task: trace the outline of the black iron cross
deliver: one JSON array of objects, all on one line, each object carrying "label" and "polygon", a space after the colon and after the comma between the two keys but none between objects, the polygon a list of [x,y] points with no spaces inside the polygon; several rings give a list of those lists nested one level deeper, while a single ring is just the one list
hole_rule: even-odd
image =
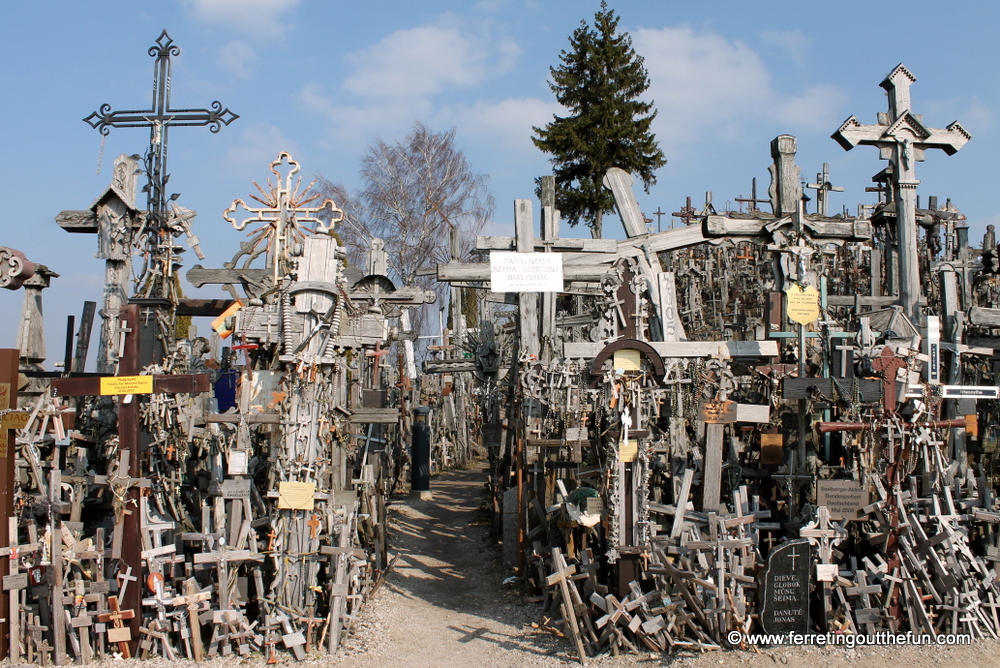
[{"label": "black iron cross", "polygon": [[137,110],[111,111],[110,104],[105,104],[83,120],[106,136],[112,127],[150,127],[150,147],[145,161],[148,180],[148,211],[164,214],[167,209],[165,188],[169,175],[167,171],[167,135],[170,126],[208,126],[211,132],[216,133],[221,129],[221,125],[228,125],[239,116],[215,100],[211,105],[211,109],[171,109],[170,104],[171,74],[171,56],[179,55],[180,49],[175,44],[164,29],[148,51],[149,55],[155,58],[152,107],[147,110]]}]

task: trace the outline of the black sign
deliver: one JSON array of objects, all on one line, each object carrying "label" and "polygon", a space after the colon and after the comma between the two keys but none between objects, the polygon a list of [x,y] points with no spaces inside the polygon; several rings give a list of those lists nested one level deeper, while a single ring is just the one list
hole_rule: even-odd
[{"label": "black sign", "polygon": [[805,633],[809,632],[809,600],[811,565],[810,546],[808,540],[798,539],[781,544],[770,552],[764,578],[760,619],[764,632],[772,634]]}]

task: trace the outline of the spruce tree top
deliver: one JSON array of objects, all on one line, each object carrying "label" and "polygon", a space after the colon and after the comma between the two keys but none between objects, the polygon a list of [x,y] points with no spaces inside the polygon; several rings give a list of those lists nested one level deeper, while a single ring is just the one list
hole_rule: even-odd
[{"label": "spruce tree top", "polygon": [[601,216],[614,210],[614,201],[610,191],[603,188],[601,181],[608,168],[619,167],[639,178],[646,190],[656,182],[654,171],[667,163],[649,127],[656,114],[652,103],[639,99],[650,85],[642,57],[633,50],[630,35],[618,32],[619,17],[603,1],[591,28],[584,20],[570,38],[570,49],[560,52],[560,66],[550,68],[552,79],[550,87],[559,103],[571,113],[566,117],[557,116],[543,128],[534,127],[533,143],[550,155],[556,182],[556,206],[571,226],[585,220],[595,237],[601,237]]}]

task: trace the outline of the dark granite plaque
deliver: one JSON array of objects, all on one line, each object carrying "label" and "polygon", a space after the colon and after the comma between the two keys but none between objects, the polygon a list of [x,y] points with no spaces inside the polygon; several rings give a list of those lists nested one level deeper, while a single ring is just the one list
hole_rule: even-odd
[{"label": "dark granite plaque", "polygon": [[782,634],[794,632],[806,634],[809,630],[809,599],[811,566],[810,545],[807,539],[798,539],[781,544],[770,552],[764,578],[760,621],[765,633]]}]

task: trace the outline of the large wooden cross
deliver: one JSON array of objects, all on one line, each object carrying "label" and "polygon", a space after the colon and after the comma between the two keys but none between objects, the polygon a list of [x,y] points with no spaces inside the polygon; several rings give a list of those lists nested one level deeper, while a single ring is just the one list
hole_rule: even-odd
[{"label": "large wooden cross", "polygon": [[878,123],[874,125],[862,125],[853,115],[831,136],[847,151],[858,145],[878,146],[881,159],[892,161],[893,198],[896,206],[897,241],[899,256],[899,298],[905,314],[915,322],[919,322],[920,277],[916,217],[916,189],[919,183],[915,174],[915,162],[925,160],[925,149],[938,148],[953,156],[972,136],[956,121],[942,130],[924,126],[922,116],[911,112],[910,85],[917,79],[901,63],[879,84],[888,93],[888,113],[878,113]]}]

